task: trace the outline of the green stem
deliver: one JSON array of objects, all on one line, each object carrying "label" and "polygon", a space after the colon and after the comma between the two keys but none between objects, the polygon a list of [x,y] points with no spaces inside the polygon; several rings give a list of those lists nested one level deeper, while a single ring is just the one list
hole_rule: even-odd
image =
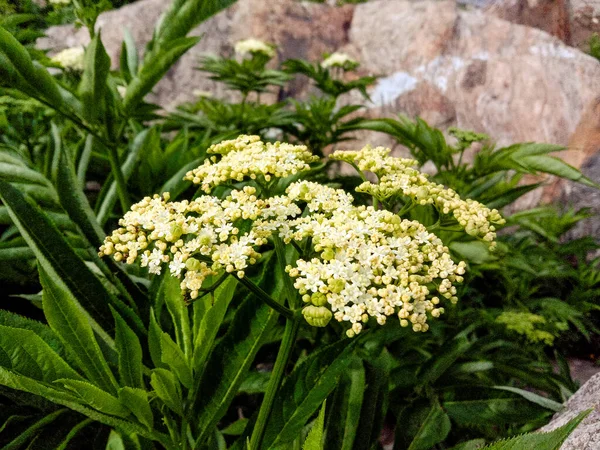
[{"label": "green stem", "polygon": [[236,277],[240,282],[269,306],[281,314],[288,319],[292,319],[294,316],[294,312],[281,304],[277,302],[268,294],[261,288],[246,277],[240,278]]},{"label": "green stem", "polygon": [[301,317],[297,317],[286,321],[286,325],[281,344],[263,401],[261,405],[256,423],[251,436],[250,445],[250,450],[260,450],[268,421],[275,398],[281,384],[285,370],[290,358],[294,344],[298,334]]},{"label": "green stem", "polygon": [[284,285],[285,291],[289,306],[294,310],[298,306],[296,301],[297,297],[297,292],[293,285],[292,279],[290,277],[285,271],[286,264],[286,252],[284,244],[280,237],[275,234],[273,238],[274,240],[275,248],[281,272],[281,275],[284,281]]},{"label": "green stem", "polygon": [[131,204],[127,191],[126,182],[120,165],[118,153],[116,147],[112,146],[107,146],[110,165],[112,174],[115,179],[120,202],[123,213],[127,212],[130,208]]}]

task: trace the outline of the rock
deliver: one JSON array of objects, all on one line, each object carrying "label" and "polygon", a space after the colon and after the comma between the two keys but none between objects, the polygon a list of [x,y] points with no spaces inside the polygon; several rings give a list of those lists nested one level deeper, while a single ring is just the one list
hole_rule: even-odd
[{"label": "rock", "polygon": [[[425,83],[436,88],[447,101],[437,103],[452,106],[455,110],[457,126],[487,133],[503,145],[516,142],[535,141],[566,144],[580,117],[584,106],[600,92],[600,64],[594,59],[565,45],[557,39],[536,29],[513,24],[478,11],[460,11],[453,2],[411,2],[395,0],[378,1],[357,5],[350,32],[350,51],[362,62],[364,71],[387,74],[374,88],[375,107],[382,108],[394,103],[401,104],[403,99]],[[447,119],[452,114],[442,114]]]},{"label": "rock", "polygon": [[571,44],[586,51],[589,49],[588,42],[593,33],[600,33],[600,0],[570,0],[570,16],[571,38]]},{"label": "rock", "polygon": [[[289,0],[274,0],[267,3],[261,0],[239,0],[236,4],[199,25],[191,34],[203,37],[199,44],[185,54],[158,85],[149,100],[168,107],[192,99],[192,90],[211,91],[215,96],[232,98],[231,93],[226,92],[223,86],[212,81],[203,73],[196,70],[200,56],[208,54],[231,56],[235,42],[252,36],[278,45],[277,60],[296,58],[320,59],[323,53],[333,51],[347,42],[347,34],[354,7],[350,5],[339,8],[317,3],[306,3]],[[141,0],[121,8],[101,14],[96,27],[102,30],[102,39],[115,69],[118,65],[124,30],[130,31],[141,53],[152,36],[153,26],[170,2],[163,0]],[[38,40],[38,47],[55,51],[89,43],[89,35],[86,29],[76,30],[72,25],[48,28],[46,38]],[[302,83],[291,86],[293,90],[300,91],[304,88]]]},{"label": "rock", "polygon": [[551,431],[563,425],[580,413],[588,409],[594,409],[574,431],[561,447],[561,450],[597,450],[600,446],[600,374],[596,374],[585,383],[565,404],[565,409],[555,414],[551,422],[539,431]]},{"label": "rock", "polygon": [[492,14],[499,18],[518,24],[524,25],[540,29],[548,33],[557,37],[566,43],[570,43],[571,39],[571,27],[569,11],[569,4],[568,0],[502,0],[498,1],[489,2],[484,7],[488,13]]}]

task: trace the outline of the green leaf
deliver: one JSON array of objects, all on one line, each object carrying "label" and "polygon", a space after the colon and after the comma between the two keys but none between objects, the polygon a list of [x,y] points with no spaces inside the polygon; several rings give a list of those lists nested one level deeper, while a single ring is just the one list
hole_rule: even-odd
[{"label": "green leaf", "polygon": [[[194,339],[193,369],[196,376],[202,373],[207,359],[213,347],[213,344],[234,294],[237,283],[237,280],[233,277],[229,277],[214,291],[214,304],[204,313],[197,332]],[[211,299],[204,297],[207,301]]]},{"label": "green leaf", "polygon": [[390,355],[385,350],[378,358],[364,362],[365,370],[365,390],[360,412],[360,417],[357,427],[355,439],[352,448],[354,450],[370,450],[379,437],[387,408],[389,385],[389,377]]},{"label": "green leaf", "polygon": [[491,398],[487,399],[456,401],[449,401],[443,402],[443,407],[450,418],[459,425],[468,426],[478,425],[481,426],[493,426],[503,424],[523,423],[540,417],[545,413],[545,409],[533,404],[529,401],[521,398]]},{"label": "green leaf", "polygon": [[449,433],[451,428],[451,423],[449,418],[436,399],[430,404],[425,405],[411,404],[404,408],[398,416],[396,428],[396,439],[394,450],[400,450],[404,449],[413,450],[428,450],[434,447],[445,439]]},{"label": "green leaf", "polygon": [[177,376],[182,385],[189,389],[192,387],[193,379],[192,371],[184,354],[180,347],[176,344],[168,334],[163,332],[161,338],[161,358],[162,362],[168,365]]},{"label": "green leaf", "polygon": [[154,313],[154,309],[151,309],[150,316],[150,323],[148,335],[148,345],[152,361],[156,367],[167,367],[162,361],[162,357],[161,342],[163,333],[157,321]]},{"label": "green leaf", "polygon": [[191,357],[192,348],[191,341],[192,340],[188,310],[184,300],[180,285],[181,281],[177,278],[165,273],[158,294],[158,302],[164,301],[171,316],[175,331],[176,341],[179,346],[184,352],[186,359]]},{"label": "green leaf", "polygon": [[92,122],[102,119],[105,107],[105,96],[107,89],[107,79],[110,69],[110,59],[101,41],[101,32],[98,31],[86,48],[85,57],[84,70],[79,88],[79,92],[83,105],[83,110],[85,118]]},{"label": "green leaf", "polygon": [[358,344],[358,339],[345,339],[323,347],[300,362],[291,374],[282,385],[273,406],[268,424],[264,434],[263,445],[265,449],[284,447],[298,437],[302,429],[314,413],[333,390],[337,384],[338,379],[347,368],[351,360],[352,349]]},{"label": "green leaf", "polygon": [[52,388],[45,384],[29,378],[9,371],[0,367],[0,385],[40,396],[51,402],[65,406],[86,416],[109,426],[117,428],[131,434],[136,433],[154,440],[160,442],[164,447],[169,448],[173,445],[169,437],[156,431],[150,431],[143,427],[129,421],[125,421],[114,416],[108,415],[82,405],[80,400],[72,394],[67,392]]},{"label": "green leaf", "polygon": [[88,379],[107,391],[116,393],[117,383],[103,355],[97,342],[88,319],[66,287],[60,280],[54,279],[41,267],[40,272],[40,280],[43,287],[43,307],[46,318],[50,326],[61,340],[73,359],[78,363],[80,369],[84,372]]},{"label": "green leaf", "polygon": [[195,26],[222,10],[233,4],[237,0],[174,0],[156,30],[160,45],[167,42],[186,36]]},{"label": "green leaf", "polygon": [[107,441],[106,450],[127,450],[125,446],[124,442],[120,434],[114,430],[111,430],[109,437]]},{"label": "green leaf", "polygon": [[[113,304],[120,313],[127,312],[127,307],[106,290],[102,283],[91,271],[70,246],[56,227],[33,202],[25,197],[16,189],[8,183],[0,180],[0,197],[3,201],[13,221],[38,259],[40,267],[44,269],[52,278],[62,280],[68,289],[81,304],[94,320],[107,331],[112,330],[113,322],[109,318],[110,313],[109,304]],[[127,319],[138,324],[143,329],[141,322],[133,312],[128,311]]]},{"label": "green leaf", "polygon": [[38,431],[45,427],[49,425],[61,415],[68,411],[67,409],[61,409],[49,414],[41,419],[30,426],[24,431],[19,434],[16,438],[4,446],[3,445],[3,450],[16,450],[20,448],[38,433]]},{"label": "green leaf", "polygon": [[326,402],[323,402],[323,406],[322,406],[317,419],[313,425],[304,443],[302,450],[324,450],[323,441],[324,428],[325,414]]},{"label": "green leaf", "polygon": [[581,413],[564,425],[550,432],[544,433],[530,433],[522,435],[509,439],[496,442],[484,447],[485,450],[520,450],[524,449],[547,450],[559,450],[562,445],[568,437],[577,427],[593,410],[588,410]]},{"label": "green leaf", "polygon": [[77,424],[71,429],[67,435],[62,441],[60,445],[55,450],[67,450],[69,444],[77,435],[82,429],[94,422],[89,418],[83,420]]},{"label": "green leaf", "polygon": [[148,398],[148,394],[145,390],[129,387],[126,387],[119,389],[118,396],[121,403],[145,426],[149,429],[153,429],[153,415]]},{"label": "green leaf", "polygon": [[428,384],[432,384],[448,370],[455,361],[471,347],[471,343],[465,336],[463,331],[441,347],[437,353],[420,368],[419,373],[420,386],[424,386]]},{"label": "green leaf", "polygon": [[37,380],[48,382],[52,382],[60,378],[68,378],[78,380],[82,380],[81,376],[76,372],[38,335],[30,330],[0,326],[0,365],[16,372]]},{"label": "green leaf", "polygon": [[198,43],[200,39],[199,37],[191,37],[189,38],[180,38],[169,42],[162,46],[161,50],[150,54],[144,59],[144,63],[137,74],[128,86],[123,100],[125,111],[130,113],[152,89],[177,60],[192,47]]},{"label": "green leaf", "polygon": [[492,389],[506,391],[514,393],[536,404],[552,411],[557,412],[564,408],[562,404],[550,399],[537,394],[533,392],[513,387],[507,386],[493,386]]},{"label": "green leaf", "polygon": [[0,55],[4,54],[23,80],[26,80],[29,90],[34,92],[57,107],[61,105],[63,100],[60,91],[56,82],[45,68],[34,65],[26,48],[17,41],[10,33],[0,26]]},{"label": "green leaf", "polygon": [[151,376],[151,385],[158,397],[173,411],[181,416],[183,412],[182,395],[179,383],[176,379],[174,374],[165,369],[158,368],[153,370]]},{"label": "green leaf", "polygon": [[96,217],[85,196],[75,173],[71,159],[67,151],[63,148],[62,150],[57,173],[59,182],[56,183],[56,188],[60,201],[61,205],[69,215],[69,216],[79,227],[85,236],[94,247],[98,248],[102,245],[105,235],[102,229],[98,223]]},{"label": "green leaf", "polygon": [[[134,139],[127,156],[122,165],[121,169],[125,182],[129,179],[134,171],[137,164],[141,152],[143,148],[153,137],[153,128],[142,130]],[[117,183],[113,180],[107,189],[106,193],[102,198],[97,205],[97,220],[100,225],[104,225],[109,218],[112,212],[118,197]]]},{"label": "green leaf", "polygon": [[213,428],[225,413],[231,401],[236,394],[250,366],[263,343],[269,335],[277,317],[277,313],[261,301],[252,295],[239,307],[227,332],[214,349],[206,363],[210,370],[204,372],[200,379],[198,392],[193,410],[197,415],[198,426],[201,431],[197,442],[204,442]]},{"label": "green leaf", "polygon": [[142,363],[143,354],[140,342],[137,336],[120,316],[117,312],[113,310],[116,327],[115,344],[118,357],[118,361],[120,380],[122,385],[134,388],[144,388],[142,373],[143,369]]},{"label": "green leaf", "polygon": [[138,54],[136,45],[134,39],[129,30],[130,29],[125,28],[124,33],[124,38],[122,47],[121,58],[121,71],[128,76],[128,82],[131,78],[135,77],[138,71]]},{"label": "green leaf", "polygon": [[63,386],[73,392],[83,401],[88,405],[101,412],[107,414],[125,418],[129,415],[129,411],[118,399],[107,392],[92,384],[86,381],[73,380],[67,379],[59,379],[54,382]]},{"label": "green leaf", "polygon": [[352,450],[360,418],[365,388],[365,372],[362,362],[357,357],[355,362],[351,363],[349,369],[342,375],[335,392],[333,396],[333,400],[329,409],[329,416],[327,422],[325,448],[333,450]]}]

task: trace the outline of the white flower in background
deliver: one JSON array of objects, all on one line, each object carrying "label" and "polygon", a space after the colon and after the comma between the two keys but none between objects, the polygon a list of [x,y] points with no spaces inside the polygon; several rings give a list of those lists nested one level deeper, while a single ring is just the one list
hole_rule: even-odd
[{"label": "white flower in background", "polygon": [[79,72],[83,72],[84,68],[84,57],[85,51],[83,47],[73,47],[64,50],[55,55],[51,59],[51,61],[57,64],[66,69]]},{"label": "white flower in background", "polygon": [[210,98],[213,96],[212,92],[204,90],[196,89],[192,91],[192,93],[195,97],[202,98]]},{"label": "white flower in background", "polygon": [[122,98],[124,98],[127,90],[127,87],[125,86],[117,86],[117,90],[119,94]]},{"label": "white flower in background", "polygon": [[275,50],[273,46],[257,39],[251,38],[244,40],[238,41],[235,45],[235,53],[241,56],[248,54],[262,54],[270,58],[272,58],[275,54]]},{"label": "white flower in background", "polygon": [[335,52],[328,57],[324,60],[320,64],[322,68],[327,69],[335,67],[346,69],[352,69],[357,67],[360,64],[345,53]]},{"label": "white flower in background", "polygon": [[49,0],[49,3],[55,5],[67,5],[71,3],[71,0]]}]

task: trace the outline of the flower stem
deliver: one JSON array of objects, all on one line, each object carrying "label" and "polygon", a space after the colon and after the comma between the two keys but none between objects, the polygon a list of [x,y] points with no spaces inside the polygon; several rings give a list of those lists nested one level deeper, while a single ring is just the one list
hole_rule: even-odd
[{"label": "flower stem", "polygon": [[262,442],[275,397],[280,386],[284,375],[285,369],[289,361],[298,333],[301,317],[286,320],[286,326],[280,347],[264,398],[260,408],[257,420],[251,436],[250,445],[250,450],[257,450],[261,449]]},{"label": "flower stem", "polygon": [[292,319],[294,316],[294,312],[288,308],[277,302],[267,293],[261,288],[246,277],[240,278],[236,277],[241,283],[262,300],[269,306],[281,314],[288,319]]},{"label": "flower stem", "polygon": [[127,191],[127,187],[123,173],[121,169],[117,148],[111,145],[107,146],[109,159],[110,164],[112,173],[115,179],[118,194],[121,206],[123,213],[126,213],[129,209],[131,205]]}]

